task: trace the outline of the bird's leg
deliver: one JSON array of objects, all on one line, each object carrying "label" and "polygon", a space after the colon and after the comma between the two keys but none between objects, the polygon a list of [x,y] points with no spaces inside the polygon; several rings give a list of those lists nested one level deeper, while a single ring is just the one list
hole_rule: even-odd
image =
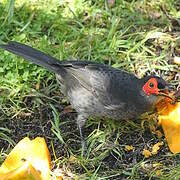
[{"label": "bird's leg", "polygon": [[87,151],[87,147],[83,134],[83,128],[85,124],[87,117],[88,116],[84,115],[79,114],[77,118],[77,125],[79,130],[81,141],[83,152],[86,152]]}]

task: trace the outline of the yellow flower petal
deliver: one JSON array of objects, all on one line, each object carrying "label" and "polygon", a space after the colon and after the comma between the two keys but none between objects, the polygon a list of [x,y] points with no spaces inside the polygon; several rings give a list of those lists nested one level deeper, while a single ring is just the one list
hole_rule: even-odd
[{"label": "yellow flower petal", "polygon": [[155,144],[152,148],[152,152],[151,152],[153,155],[158,153],[158,150],[161,148],[159,147],[163,145],[163,142],[159,142]]},{"label": "yellow flower petal", "polygon": [[145,158],[148,158],[153,155],[152,154],[149,150],[146,149],[144,149],[142,153],[142,156],[143,154]]},{"label": "yellow flower petal", "polygon": [[125,148],[126,151],[131,151],[135,149],[136,148],[131,145],[126,145]]}]

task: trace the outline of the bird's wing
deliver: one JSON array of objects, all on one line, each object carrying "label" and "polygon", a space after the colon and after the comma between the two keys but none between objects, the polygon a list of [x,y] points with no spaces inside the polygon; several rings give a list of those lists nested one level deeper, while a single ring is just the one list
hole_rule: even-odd
[{"label": "bird's wing", "polygon": [[86,61],[74,62],[68,62],[63,65],[67,67],[66,68],[67,72],[70,73],[78,80],[82,87],[86,88],[89,91],[108,109],[116,109],[121,108],[125,105],[127,101],[127,97],[129,92],[127,92],[128,86],[130,90],[132,85],[130,85],[128,80],[133,79],[137,80],[137,78],[133,75],[126,72],[115,69],[105,65],[89,62]]}]

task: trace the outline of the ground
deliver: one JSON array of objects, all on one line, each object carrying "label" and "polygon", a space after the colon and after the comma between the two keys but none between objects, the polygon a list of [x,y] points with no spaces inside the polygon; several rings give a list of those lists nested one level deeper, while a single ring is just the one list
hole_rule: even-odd
[{"label": "ground", "polygon": [[[117,121],[106,119],[88,119],[85,130],[85,135],[87,139],[88,148],[86,156],[82,156],[80,139],[75,120],[77,114],[70,106],[66,98],[61,92],[54,75],[46,70],[4,51],[0,50],[0,163],[4,161],[5,157],[19,140],[26,136],[33,138],[37,136],[42,136],[46,139],[51,155],[54,174],[60,168],[67,176],[79,179],[179,179],[180,158],[179,154],[173,155],[170,151],[164,137],[160,137],[152,130],[156,125],[157,115],[147,115],[135,120]],[[159,75],[169,81],[174,89],[178,89],[180,80],[179,66],[173,63],[174,57],[180,57],[180,4],[178,0],[174,1],[170,0],[160,1],[151,0],[145,1],[110,1],[102,0],[98,1],[68,0],[59,1],[55,0],[51,1],[32,0],[28,1],[12,0],[7,1],[3,0],[0,4],[0,43],[13,40],[28,44],[56,57],[61,60],[76,59],[97,61],[134,73],[139,77],[152,73]],[[157,154],[147,158],[142,155],[143,149],[150,149],[158,142],[164,142]],[[134,146],[129,152],[126,145]],[[159,131],[163,133],[161,127],[157,127]]]}]

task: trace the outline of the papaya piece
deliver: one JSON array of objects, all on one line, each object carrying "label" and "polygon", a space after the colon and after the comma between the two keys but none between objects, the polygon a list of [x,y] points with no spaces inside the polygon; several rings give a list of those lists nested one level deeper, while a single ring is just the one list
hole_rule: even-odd
[{"label": "papaya piece", "polygon": [[17,169],[23,169],[23,166],[25,166],[24,168],[28,166],[23,164],[27,161],[30,165],[27,167],[31,169],[33,168],[39,173],[42,180],[49,180],[50,176],[51,163],[50,154],[44,138],[38,137],[33,140],[31,140],[27,137],[26,137],[20,141],[14,148],[10,153],[3,163],[0,168],[0,177],[5,174],[8,173],[12,172]]}]

